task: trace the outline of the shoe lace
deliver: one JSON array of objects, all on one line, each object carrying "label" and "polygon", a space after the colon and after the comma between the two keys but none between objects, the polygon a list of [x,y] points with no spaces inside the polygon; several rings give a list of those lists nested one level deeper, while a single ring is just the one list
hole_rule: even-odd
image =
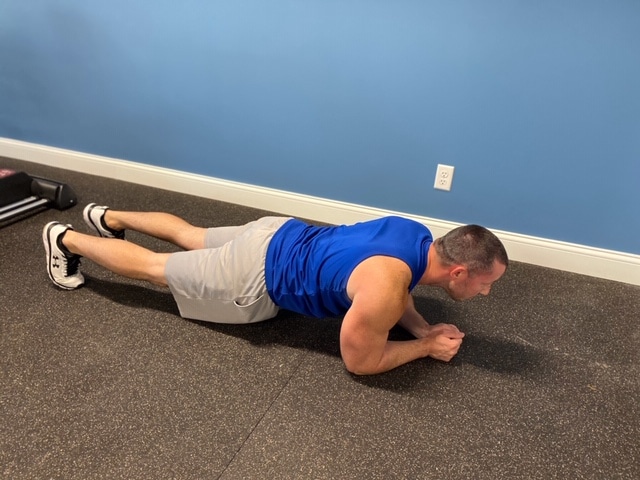
[{"label": "shoe lace", "polygon": [[71,276],[76,274],[81,263],[80,259],[82,258],[78,255],[72,255],[74,256],[67,257],[66,260],[66,276]]}]

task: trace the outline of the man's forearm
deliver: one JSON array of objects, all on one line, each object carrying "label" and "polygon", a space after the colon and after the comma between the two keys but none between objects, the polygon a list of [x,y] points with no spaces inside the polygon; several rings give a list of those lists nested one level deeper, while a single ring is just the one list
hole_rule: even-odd
[{"label": "man's forearm", "polygon": [[375,366],[372,365],[358,369],[350,370],[357,375],[367,375],[383,373],[410,362],[417,359],[427,357],[430,352],[430,343],[424,339],[417,339],[406,341],[388,341],[385,346],[379,361]]},{"label": "man's forearm", "polygon": [[417,338],[423,338],[429,333],[429,323],[416,311],[411,294],[409,296],[406,307],[402,317],[400,319],[397,324],[406,330]]}]

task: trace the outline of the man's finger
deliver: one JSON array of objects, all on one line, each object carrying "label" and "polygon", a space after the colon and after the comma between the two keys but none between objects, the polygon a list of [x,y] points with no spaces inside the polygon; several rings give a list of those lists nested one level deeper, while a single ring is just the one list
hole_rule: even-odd
[{"label": "man's finger", "polygon": [[462,332],[458,330],[457,332],[447,332],[446,335],[448,338],[453,339],[460,339],[464,338],[465,334]]},{"label": "man's finger", "polygon": [[440,332],[450,334],[448,333],[455,332],[460,332],[458,328],[454,325],[441,323],[434,326],[434,328],[437,327]]}]

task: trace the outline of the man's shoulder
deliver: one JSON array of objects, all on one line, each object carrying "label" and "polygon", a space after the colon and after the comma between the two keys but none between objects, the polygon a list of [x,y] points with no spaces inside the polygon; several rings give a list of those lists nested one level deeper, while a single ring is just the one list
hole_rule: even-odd
[{"label": "man's shoulder", "polygon": [[381,223],[388,224],[394,228],[398,228],[420,232],[425,233],[431,236],[431,232],[429,228],[423,223],[422,223],[417,220],[405,217],[394,215],[382,217],[376,220]]},{"label": "man's shoulder", "polygon": [[358,291],[369,290],[376,292],[380,295],[388,294],[393,291],[402,292],[407,292],[412,278],[412,273],[408,264],[399,258],[383,255],[373,255],[360,262],[354,269],[349,278],[347,285],[347,293],[351,299]]}]

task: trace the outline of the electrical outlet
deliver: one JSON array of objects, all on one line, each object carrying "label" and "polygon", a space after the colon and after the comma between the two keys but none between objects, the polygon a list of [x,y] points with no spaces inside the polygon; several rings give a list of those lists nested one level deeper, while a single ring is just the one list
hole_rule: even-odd
[{"label": "electrical outlet", "polygon": [[434,185],[434,188],[447,191],[451,190],[452,183],[455,167],[446,165],[438,164],[436,174]]}]

